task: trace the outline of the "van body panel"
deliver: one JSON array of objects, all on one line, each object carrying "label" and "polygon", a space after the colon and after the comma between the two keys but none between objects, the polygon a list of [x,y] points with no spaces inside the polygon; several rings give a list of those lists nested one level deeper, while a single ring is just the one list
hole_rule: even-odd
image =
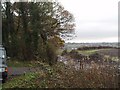
[{"label": "van body panel", "polygon": [[7,68],[6,59],[7,61],[6,51],[4,47],[2,46],[0,46],[0,82],[2,79],[2,82],[5,82],[7,78],[8,74],[8,71],[6,70]]}]

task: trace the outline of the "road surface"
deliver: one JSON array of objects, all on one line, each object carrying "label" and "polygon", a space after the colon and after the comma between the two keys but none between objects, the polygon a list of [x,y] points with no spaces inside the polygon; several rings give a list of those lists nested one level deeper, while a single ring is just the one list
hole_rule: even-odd
[{"label": "road surface", "polygon": [[39,70],[41,69],[38,67],[35,68],[31,67],[33,68],[29,67],[8,67],[8,75],[11,76],[24,74],[30,72],[35,72]]}]

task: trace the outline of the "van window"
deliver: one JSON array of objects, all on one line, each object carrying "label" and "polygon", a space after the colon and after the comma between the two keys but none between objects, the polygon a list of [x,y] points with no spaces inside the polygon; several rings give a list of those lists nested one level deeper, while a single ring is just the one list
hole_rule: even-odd
[{"label": "van window", "polygon": [[2,56],[6,54],[5,53],[4,50],[0,49],[0,57],[4,57]]}]

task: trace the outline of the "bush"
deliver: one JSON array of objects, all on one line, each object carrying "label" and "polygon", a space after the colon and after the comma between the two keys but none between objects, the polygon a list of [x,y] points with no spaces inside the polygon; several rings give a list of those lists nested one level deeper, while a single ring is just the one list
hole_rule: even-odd
[{"label": "bush", "polygon": [[56,49],[52,43],[47,43],[46,49],[47,53],[46,51],[48,60],[49,65],[52,65],[56,63],[57,62],[57,58]]},{"label": "bush", "polygon": [[76,50],[72,50],[71,49],[70,54],[78,54],[78,51]]},{"label": "bush", "polygon": [[73,58],[78,59],[79,55],[78,51],[76,50],[71,50],[69,53],[70,57]]},{"label": "bush", "polygon": [[66,48],[62,53],[61,55],[63,56],[67,54],[68,53]]},{"label": "bush", "polygon": [[82,54],[78,54],[80,53],[76,50],[72,50],[69,54],[72,58],[76,59],[80,59],[81,60],[86,59],[86,56]]},{"label": "bush", "polygon": [[95,54],[91,54],[89,57],[91,61],[100,62],[104,60],[104,55],[97,53],[93,53]]}]

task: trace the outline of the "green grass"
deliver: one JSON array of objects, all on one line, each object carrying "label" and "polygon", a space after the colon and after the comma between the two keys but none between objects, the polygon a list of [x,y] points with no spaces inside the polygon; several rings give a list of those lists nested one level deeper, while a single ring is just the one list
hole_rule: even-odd
[{"label": "green grass", "polygon": [[12,77],[12,79],[7,81],[8,82],[4,83],[2,88],[4,89],[7,88],[35,88],[40,87],[38,88],[45,87],[43,84],[44,84],[44,82],[40,80],[44,79],[44,80],[51,75],[52,71],[52,69],[49,65],[45,63],[41,63],[42,66],[43,64],[43,69],[40,70],[36,72],[25,73],[24,75]]},{"label": "green grass", "polygon": [[43,73],[41,72],[37,73],[39,72],[35,73],[28,73],[24,75],[19,76],[14,78],[10,81],[9,81],[4,84],[3,83],[3,88],[28,88],[33,87],[34,89],[34,86],[35,82],[33,82],[38,76],[41,77],[38,75],[41,75],[42,77]]},{"label": "green grass", "polygon": [[15,60],[8,60],[7,63],[8,67],[18,67],[29,66],[29,64],[30,63],[21,61]]},{"label": "green grass", "polygon": [[109,49],[94,49],[90,50],[77,50],[80,54],[89,55],[90,55],[103,50],[111,50]]},{"label": "green grass", "polygon": [[15,77],[5,83],[4,83],[2,88],[4,89],[9,88],[47,88],[46,84],[48,80],[53,74],[53,70],[48,64],[42,63],[43,64],[43,68],[45,68],[40,70],[40,71],[33,73],[32,72],[24,74],[25,75],[17,76]]},{"label": "green grass", "polygon": [[77,51],[81,54],[88,55],[93,54],[99,50],[85,50],[83,51]]},{"label": "green grass", "polygon": [[33,60],[31,61],[24,61],[12,59],[8,60],[7,63],[8,67],[35,67],[39,66],[42,62]]}]

